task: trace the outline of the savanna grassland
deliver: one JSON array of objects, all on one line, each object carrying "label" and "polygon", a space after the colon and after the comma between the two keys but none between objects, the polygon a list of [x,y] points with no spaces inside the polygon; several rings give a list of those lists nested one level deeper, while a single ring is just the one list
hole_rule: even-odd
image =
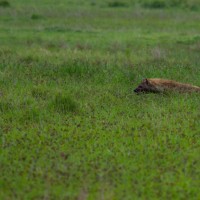
[{"label": "savanna grassland", "polygon": [[36,199],[109,200],[157,199],[200,199],[200,94],[195,93],[187,94],[170,93],[166,94],[153,94],[137,95],[132,91],[143,79],[156,77],[171,79],[200,86],[200,2],[195,0],[175,1],[150,0],[136,1],[126,0],[122,1],[90,0],[16,0],[4,1],[0,0],[0,140],[1,147],[0,160],[0,200]]}]

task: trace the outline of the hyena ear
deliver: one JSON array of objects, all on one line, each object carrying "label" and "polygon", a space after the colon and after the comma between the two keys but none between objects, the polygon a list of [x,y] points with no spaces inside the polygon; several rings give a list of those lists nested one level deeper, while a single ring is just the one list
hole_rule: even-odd
[{"label": "hyena ear", "polygon": [[145,79],[145,82],[148,86],[149,82],[148,79]]}]

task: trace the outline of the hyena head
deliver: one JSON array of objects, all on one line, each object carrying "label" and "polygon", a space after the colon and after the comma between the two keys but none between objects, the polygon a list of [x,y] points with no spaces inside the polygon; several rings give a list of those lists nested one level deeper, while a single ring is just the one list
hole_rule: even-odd
[{"label": "hyena head", "polygon": [[137,93],[153,92],[158,92],[155,86],[155,85],[152,84],[150,80],[146,79],[144,79],[140,85],[133,91]]}]

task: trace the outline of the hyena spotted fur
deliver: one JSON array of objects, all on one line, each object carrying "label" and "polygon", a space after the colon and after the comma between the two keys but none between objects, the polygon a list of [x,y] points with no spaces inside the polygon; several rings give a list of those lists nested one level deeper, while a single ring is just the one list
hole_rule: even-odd
[{"label": "hyena spotted fur", "polygon": [[177,81],[162,79],[156,78],[153,78],[149,79],[144,79],[140,85],[134,90],[134,92],[139,93],[148,93],[146,92],[158,93],[168,91],[188,92],[200,92],[200,87],[189,84],[176,82]]}]

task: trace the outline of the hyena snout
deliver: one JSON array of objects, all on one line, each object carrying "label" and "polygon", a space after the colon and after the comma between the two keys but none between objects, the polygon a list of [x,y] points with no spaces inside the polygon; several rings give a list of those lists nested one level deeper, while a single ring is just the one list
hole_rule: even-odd
[{"label": "hyena snout", "polygon": [[135,89],[134,90],[135,93],[139,92],[137,88]]},{"label": "hyena snout", "polygon": [[139,86],[140,87],[138,87],[135,89],[134,90],[135,93],[138,93],[143,91],[143,88]]}]

